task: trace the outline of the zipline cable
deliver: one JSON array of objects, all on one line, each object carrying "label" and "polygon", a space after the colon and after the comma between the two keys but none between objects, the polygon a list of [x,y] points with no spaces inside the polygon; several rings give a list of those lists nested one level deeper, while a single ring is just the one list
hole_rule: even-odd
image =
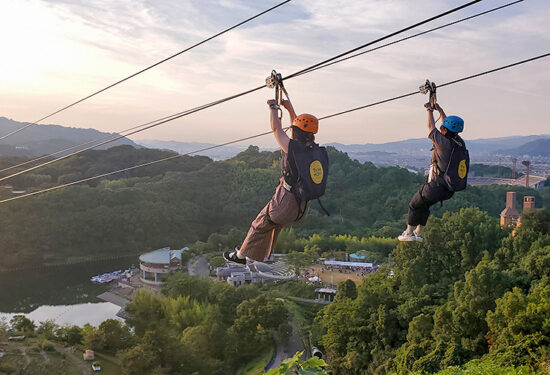
[{"label": "zipline cable", "polygon": [[[182,154],[172,156],[140,164],[90,177],[68,183],[10,198],[1,200],[0,203],[3,203],[48,192],[105,177],[139,168],[175,159],[183,156],[187,156],[240,142],[256,138],[267,135],[272,134],[272,130],[263,133],[208,147]],[[537,60],[550,56],[550,52],[542,55],[520,61],[479,73],[447,82],[438,86],[440,88],[485,75]],[[418,90],[417,91],[387,99],[333,114],[320,117],[319,120],[323,120],[381,104],[393,101],[420,93]]]},{"label": "zipline cable", "polygon": [[[97,139],[92,140],[76,145],[67,148],[45,155],[23,162],[5,168],[0,170],[0,173],[13,169],[26,165],[31,164],[38,161],[50,158],[63,153],[99,142],[101,142],[112,139],[115,141],[114,137],[115,138],[124,133],[143,127],[158,121],[159,120],[157,120],[150,122],[133,127],[122,131],[109,136]],[[82,152],[84,150],[79,150]]]},{"label": "zipline cable", "polygon": [[155,164],[198,153],[221,147],[244,141],[256,138],[270,134],[273,132],[271,131],[259,134],[220,144],[211,146],[183,154],[179,154],[149,162],[142,163],[137,165],[106,173],[75,181],[56,186],[38,191],[14,197],[0,201],[2,203],[20,198],[31,196],[55,190],[73,185],[82,183],[124,172],[131,170],[148,166]]},{"label": "zipline cable", "polygon": [[[9,170],[60,154],[75,149],[92,144],[94,145],[46,162],[13,174],[11,175],[0,178],[0,181],[5,180],[55,162],[59,161],[103,145],[124,138],[129,135],[137,133],[135,130],[143,128],[142,130],[150,129],[150,125],[156,124],[161,121],[167,122],[180,117],[189,112],[195,111],[206,108],[215,104],[218,104],[230,99],[226,98],[221,100],[207,104],[174,114],[123,130],[115,135],[89,141],[78,145],[72,146],[62,150],[11,166],[0,170],[0,173]],[[263,85],[262,87],[255,88],[254,91],[264,87]],[[249,93],[248,91],[242,94],[243,95]]]},{"label": "zipline cable", "polygon": [[[102,141],[94,145],[32,167],[4,177],[0,178],[0,182],[19,175],[67,158],[120,139],[151,128],[210,107],[256,91],[267,85],[263,85],[236,95],[226,98],[201,106],[181,112],[135,127],[122,131],[121,133],[143,127],[142,129],[137,130]],[[304,69],[283,79],[288,79],[314,71],[321,68],[348,59],[342,59],[326,64],[325,63],[339,58],[345,55],[356,51],[372,44],[386,39],[438,18],[459,10],[483,0],[477,0],[433,17],[380,38],[376,41],[367,43],[361,46],[340,54],[332,58]],[[39,160],[53,156],[53,154],[42,157],[0,170],[1,172]],[[479,14],[478,15],[486,14],[492,11],[497,10],[509,5],[515,4],[524,0],[520,0]],[[400,41],[398,41],[349,57],[350,58],[394,44]],[[69,148],[55,153],[56,154],[62,153],[75,148],[90,144],[88,141],[87,143]],[[450,24],[455,24],[462,21],[460,20]],[[427,32],[415,35],[418,36],[427,33]],[[403,39],[404,40],[411,39],[411,37]],[[468,18],[473,18],[474,16]]]},{"label": "zipline cable", "polygon": [[[550,52],[545,54],[541,55],[528,59],[497,68],[455,80],[444,83],[437,86],[439,90],[439,88],[451,85],[456,83],[475,78],[488,74],[507,69],[512,67],[530,62],[550,56]],[[324,116],[319,118],[319,120],[327,119],[363,109],[377,105],[393,101],[421,93],[418,90],[413,92],[412,92],[377,102],[357,107],[344,111],[339,112],[329,115]]]},{"label": "zipline cable", "polygon": [[296,75],[294,76],[298,76],[320,69],[360,56],[383,48],[427,34],[436,31],[479,17],[508,7],[519,3],[525,0],[517,0],[510,3],[479,13],[451,22],[445,24],[434,28],[405,37],[392,42],[387,43],[365,51],[345,57],[317,67]]},{"label": "zipline cable", "polygon": [[245,91],[238,94],[203,105],[192,109],[181,112],[177,114],[165,117],[163,121],[157,122],[153,121],[150,125],[138,129],[124,135],[119,135],[114,138],[109,139],[102,142],[60,157],[40,164],[12,174],[11,175],[0,178],[0,182],[22,174],[70,157],[103,145],[148,129],[191,114],[236,98],[259,90],[265,87],[265,85],[249,90]]},{"label": "zipline cable", "polygon": [[309,67],[283,78],[284,79],[290,79],[297,76],[307,72],[311,71],[320,66],[341,58],[347,55],[392,37],[437,19],[460,10],[480,2],[483,0],[475,0],[470,2],[456,8],[447,11],[412,25],[399,30],[370,42],[364,44],[360,46],[347,51],[340,54],[315,64]]},{"label": "zipline cable", "polygon": [[57,114],[82,102],[99,94],[132,78],[157,66],[182,54],[201,45],[226,33],[247,23],[288,3],[293,0],[286,0],[280,3],[230,27],[199,42],[176,53],[145,68],[101,89],[89,95],[51,113],[32,123],[27,124],[7,134],[0,137],[0,140],[2,140],[40,122]]}]

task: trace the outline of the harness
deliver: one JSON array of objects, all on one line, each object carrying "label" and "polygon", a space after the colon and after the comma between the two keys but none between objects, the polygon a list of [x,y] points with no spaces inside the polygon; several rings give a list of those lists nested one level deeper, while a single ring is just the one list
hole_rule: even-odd
[{"label": "harness", "polygon": [[[299,166],[295,166],[297,169],[293,175],[293,168],[292,163],[296,164],[297,162],[293,155],[290,161],[288,154],[283,153],[283,168],[282,172],[283,176],[283,188],[294,195],[299,207],[299,211],[295,221],[300,220],[306,213],[309,203],[309,199],[302,199],[300,195],[301,190],[300,179],[301,173],[299,172],[300,168]],[[283,95],[286,96],[287,100],[290,100],[289,96],[284,86],[282,75],[274,70],[272,70],[271,75],[266,78],[266,87],[275,89],[275,102],[276,100],[279,119],[282,119],[282,111],[280,107],[283,99]],[[318,196],[317,199],[321,208],[328,217],[329,213],[322,204]],[[297,184],[296,188],[292,185]],[[326,165],[328,168],[328,159]],[[309,147],[313,147],[313,145],[309,145]],[[323,147],[324,151],[326,155],[326,151]],[[325,178],[325,186],[326,184],[326,176]],[[304,204],[302,209],[302,203]]]},{"label": "harness", "polygon": [[[282,170],[283,180],[282,185],[284,189],[293,194],[297,202],[299,208],[297,216],[294,221],[298,221],[302,219],[307,211],[309,204],[307,200],[302,210],[302,204],[303,202],[299,200],[294,193],[294,188],[291,184],[287,182],[287,177],[289,180],[292,178],[290,162],[287,155],[282,152],[283,156],[283,159],[286,159],[286,163],[285,161],[282,162],[287,164],[283,171]],[[326,211],[324,207],[321,208]]]}]

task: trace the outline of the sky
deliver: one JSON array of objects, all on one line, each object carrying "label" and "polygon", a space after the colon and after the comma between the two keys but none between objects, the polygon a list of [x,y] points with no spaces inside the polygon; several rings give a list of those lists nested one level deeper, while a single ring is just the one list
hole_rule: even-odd
[{"label": "sky", "polygon": [[[0,0],[0,115],[18,121],[31,122],[274,5],[280,1],[236,0]],[[272,12],[49,119],[45,123],[116,132],[262,85],[273,68],[285,76],[345,51],[462,4],[467,1],[431,0],[294,0]],[[550,3],[546,0],[526,0],[509,8],[361,56],[284,82],[297,112],[323,116],[417,90],[426,79],[442,83],[550,52]],[[550,133],[550,120],[545,112],[550,96],[550,57],[531,63],[438,90],[438,101],[448,114],[464,117],[466,139]],[[254,93],[137,134],[132,139],[220,143],[270,130],[266,100],[274,97],[274,91],[266,88]],[[426,136],[426,96],[419,95],[322,121],[317,138],[320,143],[380,143]],[[485,0],[480,3],[404,34],[408,35],[504,4],[505,1]],[[248,142],[272,148],[276,142],[270,136]]]}]

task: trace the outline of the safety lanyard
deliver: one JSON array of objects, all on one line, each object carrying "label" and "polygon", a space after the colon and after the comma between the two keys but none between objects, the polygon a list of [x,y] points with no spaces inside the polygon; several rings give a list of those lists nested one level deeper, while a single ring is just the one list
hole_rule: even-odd
[{"label": "safety lanyard", "polygon": [[290,100],[287,92],[284,86],[283,81],[282,75],[274,70],[272,70],[271,75],[266,78],[266,87],[275,89],[275,99],[277,103],[279,114],[279,119],[282,119],[282,111],[280,107],[282,103],[283,98],[283,94],[286,96],[287,100]]}]

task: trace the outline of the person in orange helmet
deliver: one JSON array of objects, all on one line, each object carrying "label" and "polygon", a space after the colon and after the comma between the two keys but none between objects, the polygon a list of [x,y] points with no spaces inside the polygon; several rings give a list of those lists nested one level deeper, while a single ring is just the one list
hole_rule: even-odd
[{"label": "person in orange helmet", "polygon": [[[315,142],[315,135],[318,130],[318,120],[315,116],[308,114],[296,115],[290,100],[283,100],[281,104],[289,113],[291,124],[291,137],[282,128],[281,120],[278,115],[279,107],[275,100],[267,100],[270,111],[271,129],[282,151],[282,176],[273,196],[253,221],[245,239],[241,246],[233,251],[224,252],[223,257],[228,261],[242,265],[246,265],[246,258],[255,261],[263,261],[270,256],[275,246],[279,232],[284,227],[301,220],[306,212],[308,200],[315,199],[316,195],[308,194],[308,187],[303,185],[303,181],[308,180],[313,189],[321,189],[324,194],[328,169],[328,156],[324,147],[319,147]],[[306,171],[309,176],[303,176]],[[311,155],[315,155],[312,160]]]}]

